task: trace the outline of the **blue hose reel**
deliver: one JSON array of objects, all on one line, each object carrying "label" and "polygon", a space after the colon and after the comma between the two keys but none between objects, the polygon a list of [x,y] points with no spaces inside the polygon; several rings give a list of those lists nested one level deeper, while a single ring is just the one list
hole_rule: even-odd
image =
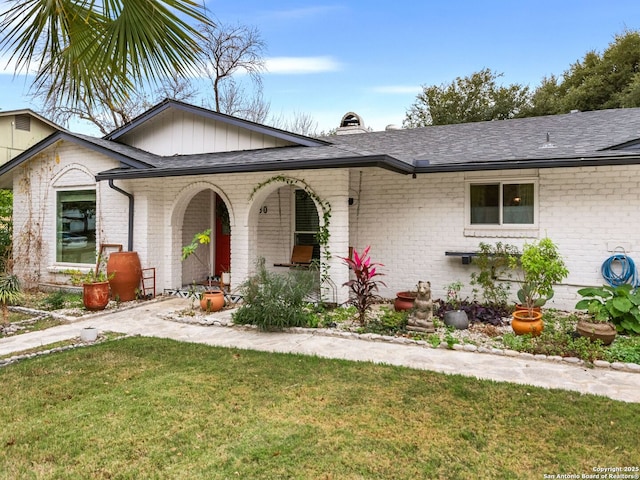
[{"label": "blue hose reel", "polygon": [[602,265],[601,270],[602,275],[609,284],[610,286],[614,287],[629,283],[634,287],[638,287],[639,285],[638,273],[634,261],[623,252],[615,254],[606,259]]}]

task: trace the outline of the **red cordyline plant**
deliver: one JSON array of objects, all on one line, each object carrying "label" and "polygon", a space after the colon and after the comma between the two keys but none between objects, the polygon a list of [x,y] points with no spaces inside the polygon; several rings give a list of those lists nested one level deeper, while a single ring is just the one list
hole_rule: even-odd
[{"label": "red cordyline plant", "polygon": [[378,263],[372,263],[369,254],[370,246],[367,246],[360,256],[354,248],[353,253],[353,259],[342,257],[343,260],[354,273],[356,278],[345,283],[342,285],[349,287],[353,294],[348,303],[356,307],[359,313],[359,321],[362,326],[366,323],[366,311],[377,301],[379,297],[376,293],[379,285],[387,286],[381,281],[375,280],[375,278],[384,274],[376,272],[376,267],[385,265]]}]

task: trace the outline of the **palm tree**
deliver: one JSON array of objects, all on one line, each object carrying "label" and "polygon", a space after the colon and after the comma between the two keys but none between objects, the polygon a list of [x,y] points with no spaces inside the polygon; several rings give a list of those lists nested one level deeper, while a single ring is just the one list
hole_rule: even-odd
[{"label": "palm tree", "polygon": [[156,83],[163,78],[177,74],[181,75],[195,71],[201,34],[187,23],[189,19],[211,25],[203,6],[191,0],[15,0],[12,6],[0,16],[0,27],[3,37],[0,41],[0,50],[10,55],[10,61],[15,61],[17,72],[37,70],[34,87],[47,85],[49,98],[57,94],[60,103],[75,104],[81,99],[90,102],[94,92],[108,85],[114,97],[124,99],[135,86],[149,80]]}]

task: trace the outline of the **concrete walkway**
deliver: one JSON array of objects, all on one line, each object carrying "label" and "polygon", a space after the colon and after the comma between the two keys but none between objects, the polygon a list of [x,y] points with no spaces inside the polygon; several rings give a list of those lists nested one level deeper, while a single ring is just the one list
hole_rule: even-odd
[{"label": "concrete walkway", "polygon": [[[351,337],[345,338],[320,335],[307,330],[302,333],[268,333],[245,328],[186,324],[162,319],[161,315],[189,307],[190,301],[180,298],[170,298],[141,304],[135,308],[98,314],[67,324],[40,331],[0,339],[0,356],[80,336],[80,330],[87,326],[97,327],[100,331],[112,331],[135,335],[165,338],[211,345],[272,352],[293,353],[358,361],[368,361],[485,379],[569,390],[606,396],[618,400],[640,403],[640,373],[618,371],[610,368],[586,368],[579,365],[528,358],[511,357],[482,353],[437,349],[413,344],[405,345],[397,343],[365,340]],[[230,314],[227,310],[214,315],[227,319]]]}]

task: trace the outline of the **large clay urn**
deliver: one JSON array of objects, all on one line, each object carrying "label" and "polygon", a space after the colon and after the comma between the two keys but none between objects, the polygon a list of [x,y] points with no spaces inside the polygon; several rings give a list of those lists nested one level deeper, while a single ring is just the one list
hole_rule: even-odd
[{"label": "large clay urn", "polygon": [[139,290],[142,273],[140,261],[137,252],[114,252],[109,255],[107,266],[107,273],[110,279],[109,281],[111,288],[111,295],[113,299],[121,302],[130,301],[136,299],[136,295]]}]

